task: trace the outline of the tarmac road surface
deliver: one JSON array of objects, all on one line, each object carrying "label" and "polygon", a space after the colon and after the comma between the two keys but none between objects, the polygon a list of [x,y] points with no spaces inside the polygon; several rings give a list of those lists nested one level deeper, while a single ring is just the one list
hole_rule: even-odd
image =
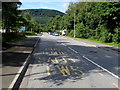
[{"label": "tarmac road surface", "polygon": [[33,54],[32,55],[30,64],[28,69],[21,84],[20,88],[119,88],[118,81],[119,78],[118,73],[118,68],[119,70],[118,63],[118,57],[119,55],[117,53],[111,52],[98,48],[97,48],[93,45],[92,44],[81,41],[75,40],[67,37],[61,36],[55,36],[49,35],[46,33],[45,33],[41,36],[41,40],[37,46]]}]

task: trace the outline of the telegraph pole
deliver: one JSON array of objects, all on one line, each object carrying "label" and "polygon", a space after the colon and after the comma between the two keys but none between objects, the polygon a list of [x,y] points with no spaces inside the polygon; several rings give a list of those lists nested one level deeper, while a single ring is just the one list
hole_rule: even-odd
[{"label": "telegraph pole", "polygon": [[76,36],[76,32],[75,28],[76,29],[75,25],[76,19],[75,21],[76,15],[75,16],[76,10],[74,8],[74,39]]}]

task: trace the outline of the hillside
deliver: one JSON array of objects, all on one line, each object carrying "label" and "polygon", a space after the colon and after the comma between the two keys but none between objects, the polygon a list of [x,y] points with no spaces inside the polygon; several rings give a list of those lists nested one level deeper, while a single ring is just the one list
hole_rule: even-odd
[{"label": "hillside", "polygon": [[51,17],[55,17],[56,15],[60,15],[61,16],[66,15],[64,13],[56,10],[44,9],[25,9],[27,10],[22,10],[22,14],[27,13],[25,12],[29,12],[32,20],[34,20],[41,24],[45,24]]}]

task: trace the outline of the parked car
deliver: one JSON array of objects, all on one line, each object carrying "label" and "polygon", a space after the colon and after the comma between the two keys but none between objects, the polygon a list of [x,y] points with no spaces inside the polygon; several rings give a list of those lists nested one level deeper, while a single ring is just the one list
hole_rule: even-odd
[{"label": "parked car", "polygon": [[53,35],[53,32],[49,32],[49,35]]},{"label": "parked car", "polygon": [[53,35],[54,36],[59,36],[59,33],[58,32],[54,32]]}]

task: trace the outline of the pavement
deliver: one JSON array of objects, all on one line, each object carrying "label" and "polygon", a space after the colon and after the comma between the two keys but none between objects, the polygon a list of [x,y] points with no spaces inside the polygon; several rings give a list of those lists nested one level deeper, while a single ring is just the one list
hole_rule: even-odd
[{"label": "pavement", "polygon": [[[41,40],[32,54],[30,60],[29,66],[26,73],[20,86],[20,88],[108,88],[112,88],[112,90],[119,88],[118,81],[120,79],[118,71],[120,69],[118,61],[119,54],[116,52],[114,52],[103,49],[96,47],[97,44],[94,44],[90,42],[87,42],[83,40],[77,40],[75,39],[62,36],[55,36],[49,35],[45,33],[41,36]],[[104,44],[99,44],[97,45],[101,46]]]},{"label": "pavement", "polygon": [[31,53],[33,49],[35,44],[39,38],[37,37],[39,36],[29,36],[24,39],[14,43],[9,44],[4,47],[3,46],[2,57],[2,75],[1,74],[0,76],[2,76],[2,84],[2,88],[8,88],[14,79],[17,74],[19,74],[18,72],[21,67],[30,53]]}]

